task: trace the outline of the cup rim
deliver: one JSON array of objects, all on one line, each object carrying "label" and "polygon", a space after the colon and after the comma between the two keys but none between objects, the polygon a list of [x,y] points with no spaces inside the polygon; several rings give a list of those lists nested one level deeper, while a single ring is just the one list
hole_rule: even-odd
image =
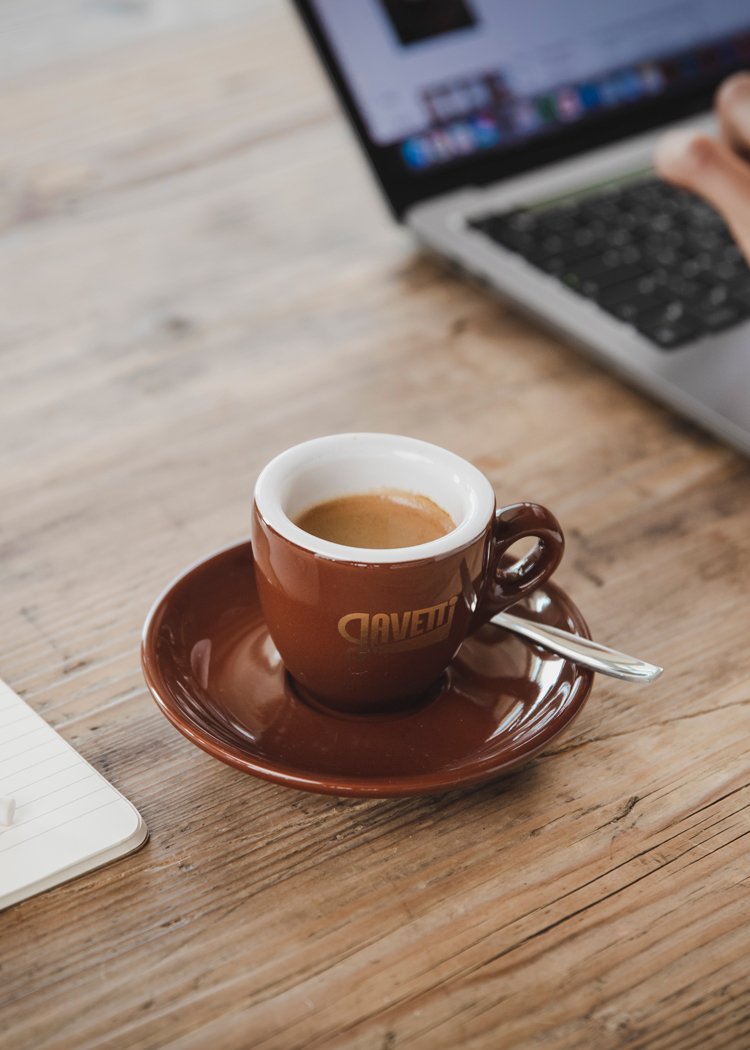
[{"label": "cup rim", "polygon": [[[451,554],[471,543],[483,533],[494,513],[496,504],[494,490],[485,475],[469,462],[452,452],[434,444],[411,437],[373,432],[351,432],[315,438],[291,447],[275,457],[263,468],[256,482],[254,495],[257,512],[261,520],[283,538],[316,556],[338,562],[382,565],[421,561]],[[297,471],[302,472],[307,463],[320,463],[323,457],[356,452],[407,457],[415,462],[422,460],[445,471],[445,484],[462,494],[466,507],[464,515],[451,532],[423,544],[393,548],[368,548],[343,545],[316,537],[300,528],[285,514],[279,491],[282,481]]]}]

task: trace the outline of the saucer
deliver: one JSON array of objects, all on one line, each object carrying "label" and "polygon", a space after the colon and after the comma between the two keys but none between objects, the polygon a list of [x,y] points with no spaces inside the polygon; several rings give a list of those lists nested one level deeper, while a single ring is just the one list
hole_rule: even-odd
[{"label": "saucer", "polygon": [[[434,793],[495,778],[520,766],[542,750],[572,722],[590,693],[594,674],[490,623],[466,641],[428,700],[420,706],[395,714],[364,716],[339,714],[302,701],[285,671],[262,618],[256,591],[251,543],[244,542],[217,552],[193,566],[168,586],[155,603],[144,625],[141,662],[148,687],[162,712],[183,735],[211,755],[240,770],[288,787],[340,796],[389,797]],[[579,610],[559,587],[548,583],[513,608],[521,616],[591,637]]]}]

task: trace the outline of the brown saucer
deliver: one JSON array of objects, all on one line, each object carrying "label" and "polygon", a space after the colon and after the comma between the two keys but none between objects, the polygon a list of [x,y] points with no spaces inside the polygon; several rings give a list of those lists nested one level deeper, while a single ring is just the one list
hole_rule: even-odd
[{"label": "brown saucer", "polygon": [[[146,619],[142,645],[142,664],[147,685],[163,713],[186,737],[213,756],[241,770],[289,787],[341,796],[391,797],[437,792],[497,777],[528,761],[569,725],[588,697],[594,675],[494,625],[485,626],[465,643],[430,698],[417,708],[393,715],[347,716],[316,708],[299,698],[285,672],[260,613],[255,586],[252,545],[246,541],[216,553],[186,571],[161,594]],[[556,586],[549,583],[513,608],[523,616],[590,637],[585,621],[571,600]]]}]

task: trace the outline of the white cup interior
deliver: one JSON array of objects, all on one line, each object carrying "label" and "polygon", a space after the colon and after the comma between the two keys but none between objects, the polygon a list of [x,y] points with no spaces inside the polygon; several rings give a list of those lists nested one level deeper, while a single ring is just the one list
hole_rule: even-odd
[{"label": "white cup interior", "polygon": [[[494,491],[485,476],[468,462],[442,448],[416,439],[385,434],[354,433],[327,436],[303,443],[279,455],[264,468],[256,483],[255,498],[261,516],[275,531],[299,546],[326,558],[364,563],[394,563],[430,557],[464,546],[483,532],[494,511],[495,504]],[[450,515],[456,527],[447,534],[419,546],[377,549],[345,546],[315,537],[298,527],[293,520],[317,504],[347,495],[381,491],[395,489],[428,497]]]}]

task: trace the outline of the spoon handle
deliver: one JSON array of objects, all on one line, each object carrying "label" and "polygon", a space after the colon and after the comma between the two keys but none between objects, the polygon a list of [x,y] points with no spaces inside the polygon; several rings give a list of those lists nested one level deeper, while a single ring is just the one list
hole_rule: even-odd
[{"label": "spoon handle", "polygon": [[567,658],[579,665],[619,679],[641,682],[652,682],[662,674],[663,668],[605,646],[593,641],[557,628],[531,621],[508,612],[501,612],[492,617],[492,622],[532,641],[549,650]]}]

